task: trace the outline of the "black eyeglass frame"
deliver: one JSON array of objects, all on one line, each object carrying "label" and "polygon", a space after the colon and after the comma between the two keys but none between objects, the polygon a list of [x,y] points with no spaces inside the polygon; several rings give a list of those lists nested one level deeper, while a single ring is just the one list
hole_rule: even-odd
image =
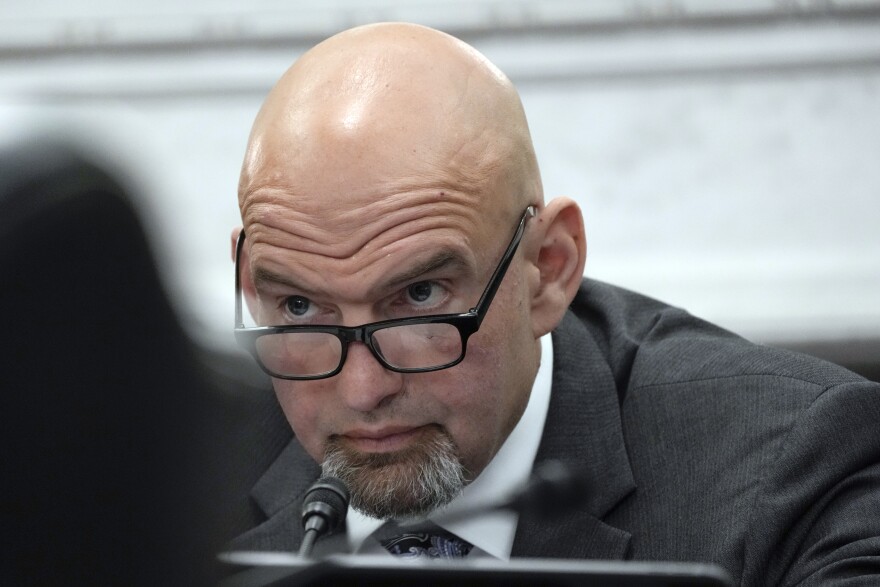
[{"label": "black eyeglass frame", "polygon": [[[516,231],[476,305],[466,313],[429,315],[379,321],[352,327],[333,325],[294,325],[245,327],[242,318],[242,296],[240,265],[240,258],[246,234],[242,229],[237,242],[235,262],[235,322],[234,335],[238,344],[251,354],[263,371],[275,378],[290,380],[314,380],[332,377],[340,372],[345,363],[349,344],[353,342],[362,342],[368,347],[372,354],[386,369],[401,373],[415,373],[436,371],[452,367],[460,363],[465,358],[469,336],[478,331],[484,318],[522,239],[527,221],[537,214],[537,206],[531,205],[525,209]],[[443,323],[455,326],[461,338],[461,352],[459,358],[444,364],[422,368],[401,368],[390,364],[373,345],[372,336],[376,331],[392,327],[434,323]],[[341,344],[339,364],[335,369],[320,374],[300,376],[275,373],[267,367],[260,358],[257,348],[257,339],[266,335],[290,333],[326,333],[337,337]]]}]

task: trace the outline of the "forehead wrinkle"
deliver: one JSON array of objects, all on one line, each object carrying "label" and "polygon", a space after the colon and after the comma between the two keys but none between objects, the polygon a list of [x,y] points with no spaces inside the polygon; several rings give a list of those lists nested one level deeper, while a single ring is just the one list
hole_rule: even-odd
[{"label": "forehead wrinkle", "polygon": [[[456,230],[454,225],[442,218],[436,218],[425,230],[420,226],[423,222],[408,222],[398,226],[399,230],[387,230],[369,241],[354,255],[344,260],[339,260],[348,265],[346,274],[366,279],[373,268],[385,262],[392,264],[389,272],[393,272],[391,276],[380,281],[387,287],[404,282],[425,274],[429,271],[451,266],[468,267],[474,262],[474,244],[470,236]],[[410,239],[417,238],[426,234],[427,243],[421,242],[412,243]],[[415,258],[416,263],[410,266]]]},{"label": "forehead wrinkle", "polygon": [[[259,254],[258,250],[266,246],[292,251],[300,251],[308,253],[317,253],[329,248],[335,248],[334,243],[328,243],[323,236],[325,232],[316,227],[312,228],[308,223],[301,220],[293,220],[297,227],[296,231],[286,230],[285,225],[291,221],[279,222],[277,208],[270,205],[255,204],[249,208],[244,218],[245,231],[250,242],[251,254],[255,256]],[[291,216],[289,213],[283,216]]]},{"label": "forehead wrinkle", "polygon": [[[340,209],[325,205],[300,206],[299,202],[307,203],[308,198],[261,196],[265,202],[251,201],[245,216],[245,229],[251,244],[265,244],[293,251],[298,251],[336,259],[346,259],[360,257],[373,251],[385,248],[401,240],[424,232],[448,229],[467,234],[474,233],[478,223],[477,213],[470,199],[450,191],[442,197],[433,192],[415,197],[411,194],[387,197],[366,206],[344,206]],[[373,208],[366,214],[366,207]]]}]

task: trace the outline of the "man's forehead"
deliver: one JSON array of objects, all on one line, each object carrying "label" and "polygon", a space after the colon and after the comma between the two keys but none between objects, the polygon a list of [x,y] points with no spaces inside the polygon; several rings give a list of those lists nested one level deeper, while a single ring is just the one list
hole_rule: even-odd
[{"label": "man's forehead", "polygon": [[308,192],[301,194],[294,189],[270,188],[256,190],[250,194],[243,207],[243,219],[251,243],[265,242],[281,248],[343,259],[372,254],[377,250],[395,250],[402,245],[415,248],[425,239],[473,242],[481,241],[499,211],[483,195],[432,186],[423,187],[394,185],[380,189],[371,181],[363,180],[361,185],[344,192],[329,190],[324,193]]},{"label": "man's forehead", "polygon": [[260,189],[286,189],[301,198],[315,199],[354,200],[362,204],[388,193],[424,190],[436,193],[464,192],[484,196],[493,193],[500,182],[509,180],[513,171],[510,139],[493,127],[481,126],[478,121],[467,119],[452,120],[446,115],[414,102],[407,102],[407,107],[389,108],[389,104],[376,101],[368,105],[347,108],[303,111],[294,116],[278,116],[276,124],[267,125],[252,141],[240,188],[243,204],[251,193]]}]

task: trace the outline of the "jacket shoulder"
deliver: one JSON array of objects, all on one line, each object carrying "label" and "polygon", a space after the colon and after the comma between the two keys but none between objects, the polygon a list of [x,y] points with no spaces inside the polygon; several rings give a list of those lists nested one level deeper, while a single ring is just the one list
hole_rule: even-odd
[{"label": "jacket shoulder", "polygon": [[606,356],[622,394],[627,389],[691,382],[737,378],[776,378],[781,385],[788,379],[793,385],[813,387],[818,391],[837,384],[866,381],[862,377],[839,366],[808,355],[751,342],[733,333],[690,314],[684,310],[640,294],[594,280],[585,279],[571,307],[576,316],[583,322]]}]

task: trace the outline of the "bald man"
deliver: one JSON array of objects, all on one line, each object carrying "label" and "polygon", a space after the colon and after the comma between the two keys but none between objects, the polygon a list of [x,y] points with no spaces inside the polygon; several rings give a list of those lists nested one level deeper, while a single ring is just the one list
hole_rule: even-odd
[{"label": "bald man", "polygon": [[[294,551],[301,540],[300,508],[304,491],[323,473],[341,478],[352,493],[345,548],[362,553],[383,550],[373,534],[386,520],[435,517],[471,557],[536,557],[702,561],[719,563],[746,585],[824,584],[880,569],[880,386],[826,363],[756,346],[661,303],[582,277],[587,251],[581,212],[569,198],[546,201],[522,105],[510,81],[473,48],[441,32],[408,24],[379,24],[344,31],[309,50],[280,79],[258,114],[249,141],[238,191],[243,227],[233,232],[239,281],[236,336],[272,378],[275,394],[295,436],[251,493],[262,513],[253,528],[234,541],[233,549]],[[446,522],[436,514],[500,499],[528,477],[535,463],[556,459],[583,473],[591,484],[583,505],[561,519],[543,520],[529,511]],[[257,327],[246,327],[241,317],[242,297]]]}]

